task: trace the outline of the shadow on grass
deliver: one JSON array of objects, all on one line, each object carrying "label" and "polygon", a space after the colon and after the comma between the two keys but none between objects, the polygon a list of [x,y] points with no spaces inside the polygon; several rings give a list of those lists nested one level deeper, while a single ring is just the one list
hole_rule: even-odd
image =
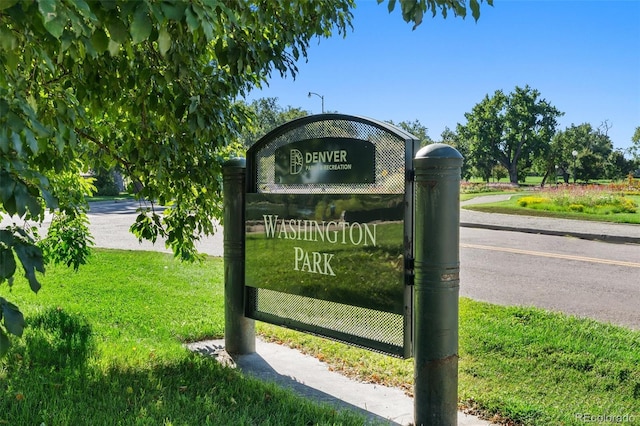
[{"label": "shadow on grass", "polygon": [[85,368],[88,358],[95,351],[95,343],[91,326],[82,316],[69,314],[60,308],[51,308],[27,320],[24,350],[22,357],[29,365],[35,367],[59,369],[70,368]]},{"label": "shadow on grass", "polygon": [[23,339],[18,339],[6,358],[0,361],[0,424],[95,425],[131,424],[142,425],[173,424],[215,425],[226,424],[363,424],[363,419],[353,414],[313,404],[272,384],[262,382],[243,375],[240,371],[222,366],[213,358],[192,353],[185,348],[184,356],[177,359],[151,359],[134,365],[117,365],[101,366],[105,360],[98,362],[94,335],[85,318],[57,309],[50,309],[30,319]]}]

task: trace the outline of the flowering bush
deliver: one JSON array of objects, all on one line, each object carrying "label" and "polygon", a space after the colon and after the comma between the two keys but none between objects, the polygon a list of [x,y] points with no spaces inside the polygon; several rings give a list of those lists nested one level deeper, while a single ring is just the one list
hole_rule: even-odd
[{"label": "flowering bush", "polygon": [[542,197],[538,196],[526,196],[519,199],[518,198],[518,203],[521,207],[525,207],[537,204],[548,203],[550,200],[547,198]]},{"label": "flowering bush", "polygon": [[631,173],[630,173],[626,181],[611,183],[605,186],[611,191],[616,192],[623,193],[627,195],[640,195],[640,179],[635,179]]},{"label": "flowering bush", "polygon": [[475,183],[466,181],[462,181],[460,187],[460,192],[464,194],[469,194],[489,192],[510,191],[516,190],[519,186],[509,183]]},{"label": "flowering bush", "polygon": [[525,207],[545,210],[581,212],[595,214],[630,213],[636,213],[639,205],[631,199],[625,196],[626,190],[613,189],[611,185],[582,185],[580,186],[568,186],[554,187],[542,190],[535,196],[530,196],[522,197],[517,201],[521,207]]}]

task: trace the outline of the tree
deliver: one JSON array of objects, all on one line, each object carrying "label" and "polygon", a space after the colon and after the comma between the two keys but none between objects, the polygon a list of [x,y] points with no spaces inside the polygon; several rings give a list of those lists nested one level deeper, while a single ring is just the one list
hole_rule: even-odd
[{"label": "tree", "polygon": [[458,126],[458,133],[469,141],[472,166],[483,171],[487,179],[491,174],[491,170],[496,163],[500,164],[508,170],[510,183],[518,184],[518,168],[531,163],[536,157],[546,154],[549,148],[549,144],[557,125],[557,118],[564,114],[544,99],[540,99],[540,92],[527,86],[524,88],[516,87],[514,92],[506,95],[500,90],[496,91],[492,97],[488,95],[469,112],[465,114],[467,124]]},{"label": "tree", "polygon": [[[306,56],[311,39],[346,33],[351,26],[353,0],[304,1],[294,0],[284,3],[267,0],[243,1],[176,0],[170,1],[1,0],[0,11],[0,206],[5,215],[40,222],[47,208],[54,212],[53,233],[39,245],[29,229],[18,225],[0,228],[0,281],[12,285],[18,259],[34,292],[40,287],[36,272],[44,272],[45,261],[58,261],[77,267],[86,260],[90,238],[86,225],[84,194],[91,192],[91,185],[80,177],[80,172],[117,166],[138,189],[139,200],[154,200],[169,207],[162,216],[151,205],[142,208],[131,230],[139,238],[155,241],[161,236],[180,259],[196,258],[195,243],[200,237],[214,232],[212,219],[221,217],[221,162],[242,147],[234,143],[250,118],[250,111],[237,99],[251,89],[265,84],[272,73],[297,75],[296,61]],[[467,6],[464,0],[402,1],[403,19],[419,25],[425,12],[452,12],[457,16],[466,16]],[[0,355],[8,350],[8,333],[20,335],[25,324],[19,309],[0,297]],[[479,16],[479,1],[470,0],[469,7],[475,19]],[[396,3],[390,0],[389,11]]]},{"label": "tree", "polygon": [[625,158],[623,150],[612,150],[605,162],[604,177],[608,179],[615,180],[623,179],[628,177],[629,173],[633,173],[635,164],[633,160]]},{"label": "tree", "polygon": [[638,126],[635,130],[633,135],[631,139],[633,145],[630,148],[635,160],[640,160],[640,126]]},{"label": "tree", "polygon": [[249,147],[259,139],[273,129],[294,119],[310,115],[310,112],[302,109],[289,106],[285,108],[278,105],[278,98],[269,97],[271,98],[262,98],[252,101],[248,106],[252,117],[250,122],[246,125],[240,136],[240,141],[244,147]]},{"label": "tree", "polygon": [[547,163],[548,170],[558,165],[558,171],[563,175],[565,183],[569,182],[570,174],[581,180],[590,180],[605,176],[605,166],[610,159],[613,149],[613,145],[607,133],[609,126],[605,121],[598,129],[594,129],[589,123],[584,123],[577,126],[573,124],[564,130],[557,133],[552,140]]},{"label": "tree", "polygon": [[441,135],[441,143],[447,144],[457,149],[463,157],[464,159],[461,169],[461,178],[465,180],[471,179],[472,175],[472,168],[469,156],[469,145],[467,141],[459,136],[460,135],[446,126]]},{"label": "tree", "polygon": [[395,126],[400,128],[416,137],[420,142],[420,146],[424,146],[433,143],[433,140],[429,137],[428,132],[428,128],[422,124],[419,120],[415,119],[413,122],[407,121],[403,121],[396,124],[391,120],[387,121],[391,124]]}]

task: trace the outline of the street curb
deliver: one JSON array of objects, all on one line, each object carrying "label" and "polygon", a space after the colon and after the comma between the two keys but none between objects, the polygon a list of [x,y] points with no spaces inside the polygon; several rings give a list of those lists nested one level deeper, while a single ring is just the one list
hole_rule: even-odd
[{"label": "street curb", "polygon": [[517,232],[533,234],[556,236],[568,236],[586,240],[608,242],[606,243],[627,244],[635,244],[640,245],[640,238],[636,237],[625,236],[617,235],[597,234],[582,233],[570,231],[560,231],[529,228],[516,227],[488,224],[461,222],[460,227],[495,230]]}]

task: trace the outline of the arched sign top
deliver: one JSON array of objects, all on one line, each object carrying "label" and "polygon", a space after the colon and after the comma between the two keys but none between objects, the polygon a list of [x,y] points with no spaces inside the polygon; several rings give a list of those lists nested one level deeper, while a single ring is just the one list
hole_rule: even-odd
[{"label": "arched sign top", "polygon": [[398,127],[386,122],[361,116],[349,115],[333,113],[326,113],[322,114],[311,115],[292,120],[274,129],[258,140],[255,144],[250,147],[249,151],[255,150],[259,150],[262,145],[296,128],[304,126],[311,123],[315,123],[325,121],[334,121],[338,120],[345,121],[350,121],[356,123],[361,123],[373,126],[389,133],[394,134],[399,138],[409,141],[418,140],[415,136]]},{"label": "arched sign top", "polygon": [[247,152],[247,192],[290,193],[313,193],[317,192],[338,193],[404,193],[405,174],[420,143],[416,137],[391,124],[364,117],[340,114],[319,114],[293,120],[271,131],[255,143]]}]

